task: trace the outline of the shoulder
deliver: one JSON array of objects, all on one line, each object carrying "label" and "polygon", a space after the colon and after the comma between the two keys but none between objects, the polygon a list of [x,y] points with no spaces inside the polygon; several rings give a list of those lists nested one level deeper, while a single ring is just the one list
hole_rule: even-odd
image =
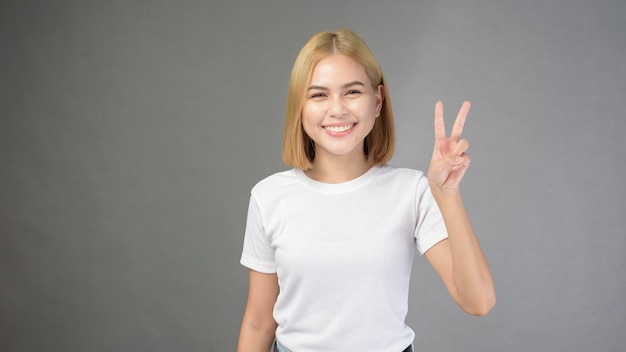
[{"label": "shoulder", "polygon": [[390,166],[381,166],[375,177],[374,186],[386,189],[389,194],[404,195],[421,195],[429,189],[429,184],[427,178],[423,172],[419,170],[407,168],[398,168]]},{"label": "shoulder", "polygon": [[426,181],[425,175],[422,171],[408,168],[398,168],[387,165],[379,167],[380,171],[376,174],[378,178],[387,180],[392,179],[396,182],[422,182]]},{"label": "shoulder", "polygon": [[258,196],[273,194],[277,192],[277,190],[282,190],[291,186],[298,182],[295,168],[294,169],[287,170],[275,173],[265,178],[260,181],[252,188],[251,193]]}]

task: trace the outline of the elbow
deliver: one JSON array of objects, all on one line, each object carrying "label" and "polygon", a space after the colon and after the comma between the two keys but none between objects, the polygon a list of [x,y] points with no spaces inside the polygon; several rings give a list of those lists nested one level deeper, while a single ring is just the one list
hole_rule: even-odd
[{"label": "elbow", "polygon": [[492,303],[486,304],[479,306],[473,307],[468,309],[464,309],[465,312],[470,315],[478,317],[486,316],[492,309],[495,305],[495,301]]},{"label": "elbow", "polygon": [[493,294],[476,301],[471,304],[466,305],[461,307],[467,314],[478,317],[486,316],[493,308],[496,304],[496,298],[495,294]]}]

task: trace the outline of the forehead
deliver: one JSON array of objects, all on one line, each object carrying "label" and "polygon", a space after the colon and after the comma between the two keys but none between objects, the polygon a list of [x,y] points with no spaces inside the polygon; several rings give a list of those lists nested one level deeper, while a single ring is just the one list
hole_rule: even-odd
[{"label": "forehead", "polygon": [[336,83],[340,84],[343,82],[358,80],[365,84],[371,84],[363,66],[358,62],[347,55],[338,53],[339,54],[332,54],[321,59],[315,66],[311,75],[311,84],[320,85]]}]

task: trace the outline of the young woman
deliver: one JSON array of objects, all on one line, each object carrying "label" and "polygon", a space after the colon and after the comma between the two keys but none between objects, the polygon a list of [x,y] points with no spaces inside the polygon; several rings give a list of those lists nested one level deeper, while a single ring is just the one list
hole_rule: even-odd
[{"label": "young woman", "polygon": [[425,256],[443,282],[454,301],[470,315],[486,315],[495,303],[494,285],[488,265],[465,212],[459,191],[459,184],[469,164],[468,142],[460,137],[470,106],[468,101],[462,105],[450,136],[446,138],[441,101],[435,105],[435,145],[427,177],[420,171],[388,167],[394,146],[393,118],[388,92],[379,64],[362,39],[349,30],[317,33],[303,47],[294,64],[288,91],[283,158],[294,169],[275,174],[261,181],[252,189],[241,263],[250,269],[248,300],[240,331],[239,352],[276,350],[282,352],[362,351],[389,352],[412,351],[414,332],[404,323],[407,312],[409,280],[415,249]]}]

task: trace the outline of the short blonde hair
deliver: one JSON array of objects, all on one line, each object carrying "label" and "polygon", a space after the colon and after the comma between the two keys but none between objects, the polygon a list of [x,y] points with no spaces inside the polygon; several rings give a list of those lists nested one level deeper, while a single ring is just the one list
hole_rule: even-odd
[{"label": "short blonde hair", "polygon": [[318,62],[331,54],[340,53],[348,56],[363,66],[375,91],[382,84],[382,96],[383,100],[380,115],[376,120],[372,130],[364,140],[364,151],[371,165],[384,164],[390,160],[393,154],[395,142],[393,116],[389,96],[380,65],[367,45],[358,35],[347,29],[342,29],[334,32],[329,31],[317,33],[307,41],[296,58],[291,74],[287,97],[286,118],[283,143],[283,160],[286,164],[303,170],[307,170],[313,167],[312,163],[315,156],[315,149],[313,143],[302,127],[302,110],[313,70]]}]

